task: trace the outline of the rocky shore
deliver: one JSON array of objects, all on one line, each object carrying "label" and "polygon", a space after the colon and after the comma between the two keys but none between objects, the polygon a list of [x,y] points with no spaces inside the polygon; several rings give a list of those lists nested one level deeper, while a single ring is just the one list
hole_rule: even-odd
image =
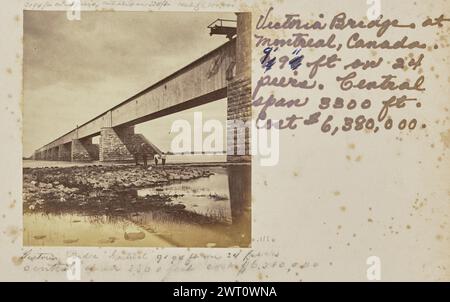
[{"label": "rocky shore", "polygon": [[89,215],[125,215],[148,210],[155,210],[174,213],[181,218],[192,219],[200,223],[210,223],[212,218],[186,211],[183,205],[170,203],[173,197],[180,197],[161,194],[156,190],[154,195],[138,196],[137,189],[143,188],[158,187],[178,181],[186,181],[202,177],[208,177],[215,173],[205,168],[187,167],[161,167],[145,169],[139,166],[84,166],[57,168],[23,168],[23,198],[24,204],[23,209],[25,213],[35,212],[54,213],[67,213],[74,212]]}]

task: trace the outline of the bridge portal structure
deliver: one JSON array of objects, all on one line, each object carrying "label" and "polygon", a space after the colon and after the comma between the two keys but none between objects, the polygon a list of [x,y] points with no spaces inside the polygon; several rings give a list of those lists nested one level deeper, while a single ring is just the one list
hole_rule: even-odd
[{"label": "bridge portal structure", "polygon": [[[150,153],[160,153],[161,151],[140,134],[135,134],[134,125],[221,99],[227,98],[227,120],[239,120],[245,123],[251,118],[251,17],[250,13],[237,13],[237,20],[236,37],[165,78],[67,133],[38,149],[33,153],[33,158],[37,160],[86,161],[100,160],[106,162],[126,161],[133,160],[133,149],[136,144],[146,143],[149,147]],[[245,134],[245,140],[237,140],[239,130],[229,126],[227,130],[227,144],[233,144],[235,149],[245,147],[245,155],[227,154],[227,161],[234,162],[250,161],[250,133]],[[100,134],[100,144],[92,144],[92,138]],[[246,146],[236,146],[242,143]]]}]

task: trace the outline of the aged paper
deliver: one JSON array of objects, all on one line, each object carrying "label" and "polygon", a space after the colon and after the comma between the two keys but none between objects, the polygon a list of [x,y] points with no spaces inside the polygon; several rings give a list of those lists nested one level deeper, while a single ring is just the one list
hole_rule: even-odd
[{"label": "aged paper", "polygon": [[450,251],[450,207],[449,48],[450,10],[445,0],[401,1],[354,0],[338,1],[144,1],[27,1],[4,3],[1,12],[3,44],[1,62],[1,157],[0,280],[13,281],[449,281]]}]

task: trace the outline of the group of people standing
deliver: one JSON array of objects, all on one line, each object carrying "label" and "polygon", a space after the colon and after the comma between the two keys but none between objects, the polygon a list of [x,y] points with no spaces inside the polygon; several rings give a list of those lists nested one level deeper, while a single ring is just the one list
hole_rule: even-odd
[{"label": "group of people standing", "polygon": [[[133,155],[135,160],[135,164],[139,166],[139,158],[142,157],[143,163],[144,168],[147,168],[148,164],[147,160],[148,152],[146,143],[142,143],[135,148],[135,151]],[[156,167],[161,160],[162,167],[163,166],[165,166],[166,160],[166,156],[164,152],[161,152],[161,154],[155,152],[154,156],[155,165]]]}]

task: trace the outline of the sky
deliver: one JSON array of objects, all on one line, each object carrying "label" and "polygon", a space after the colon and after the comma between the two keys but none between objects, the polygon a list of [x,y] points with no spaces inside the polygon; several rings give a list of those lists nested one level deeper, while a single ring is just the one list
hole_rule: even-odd
[{"label": "sky", "polygon": [[[226,38],[222,36],[210,36],[206,26],[218,18],[236,19],[235,13],[227,13],[93,12],[81,12],[81,21],[68,21],[65,12],[24,11],[24,40],[23,89],[24,93],[23,112],[23,148],[24,156],[30,156],[35,150],[98,115],[226,42]],[[221,100],[198,107],[144,123],[136,126],[136,133],[141,133],[164,151],[168,151],[173,134],[169,134],[172,122],[176,119],[193,120],[194,111],[202,111],[204,120],[217,119],[224,122],[226,117],[226,100]]]}]

